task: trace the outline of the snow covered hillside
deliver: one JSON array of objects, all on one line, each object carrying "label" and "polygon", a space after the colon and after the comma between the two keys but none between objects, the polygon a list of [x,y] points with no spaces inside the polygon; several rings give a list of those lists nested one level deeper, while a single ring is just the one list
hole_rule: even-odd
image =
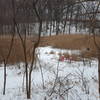
[{"label": "snow covered hillside", "polygon": [[[99,100],[98,85],[98,63],[97,59],[91,60],[87,60],[85,66],[83,62],[84,61],[72,61],[70,62],[69,60],[59,61],[59,53],[68,52],[66,53],[73,54],[80,54],[80,51],[74,50],[73,51],[69,50],[54,49],[51,47],[39,47],[37,51],[39,60],[37,60],[36,67],[37,68],[33,69],[32,76],[32,92],[31,96],[32,96],[31,100]],[[23,63],[19,63],[21,64],[11,65],[7,65],[10,67],[7,67],[7,78],[6,95],[2,95],[3,89],[3,64],[0,65],[0,100],[27,100],[26,96],[25,85],[25,68]],[[22,67],[19,70],[18,66]],[[41,74],[42,72],[43,74],[43,75]]]}]

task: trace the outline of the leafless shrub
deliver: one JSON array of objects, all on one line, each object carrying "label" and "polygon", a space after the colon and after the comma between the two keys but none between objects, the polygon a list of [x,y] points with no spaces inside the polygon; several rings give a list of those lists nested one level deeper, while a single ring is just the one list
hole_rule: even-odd
[{"label": "leafless shrub", "polygon": [[48,92],[49,99],[50,98],[60,98],[61,100],[65,100],[66,95],[68,99],[69,93],[69,91],[72,91],[75,85],[74,83],[73,85],[73,80],[70,79],[70,75],[72,74],[69,74],[64,77],[60,77],[59,76],[57,77],[56,75],[56,79],[54,85]]},{"label": "leafless shrub", "polygon": [[85,78],[84,73],[84,67],[83,70],[80,70],[78,67],[78,71],[76,71],[77,76],[78,75],[81,86],[82,90],[83,91],[87,94],[89,94],[89,86],[88,83],[89,85],[89,80]]}]

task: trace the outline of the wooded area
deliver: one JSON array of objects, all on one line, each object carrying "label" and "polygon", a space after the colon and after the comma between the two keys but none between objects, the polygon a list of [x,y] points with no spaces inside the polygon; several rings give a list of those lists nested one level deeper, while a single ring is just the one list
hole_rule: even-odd
[{"label": "wooded area", "polygon": [[[7,75],[6,77],[7,69],[7,64],[12,63],[18,63],[22,61],[24,62],[25,69],[26,85],[26,90],[27,98],[29,99],[31,98],[32,80],[32,72],[34,68],[33,67],[35,63],[36,59],[36,51],[39,46],[52,45],[55,47],[61,48],[62,44],[67,45],[66,48],[68,49],[76,49],[76,48],[82,51],[84,49],[90,51],[93,49],[93,56],[91,57],[94,57],[98,59],[98,63],[99,91],[100,94],[100,45],[99,47],[100,39],[100,1],[98,0],[0,0],[0,49],[0,59],[4,64],[4,82],[3,93],[5,96],[6,90],[6,85]],[[76,33],[80,34],[84,34],[87,36],[84,38],[81,37],[80,39],[76,44],[72,43],[76,40],[79,38],[72,39],[74,40],[73,42],[66,39],[71,37],[69,37],[65,34],[72,34],[72,31],[74,27],[74,35],[76,35]],[[54,41],[57,40],[64,41],[64,38],[67,43],[63,42],[61,42],[61,46],[58,41]],[[55,39],[53,42],[52,38],[53,39],[52,35],[57,35],[53,38]],[[78,47],[78,45],[79,41],[82,46]],[[75,44],[77,47],[73,48],[74,46]],[[43,83],[43,88],[45,88],[44,84]],[[70,42],[72,44],[66,44]],[[57,78],[58,73],[55,77]],[[87,44],[89,45],[83,45],[85,44],[83,43]],[[51,38],[51,41],[48,40]],[[89,40],[89,42],[85,41]],[[42,72],[42,68],[41,70],[41,74]],[[52,95],[53,91],[50,95]],[[59,45],[56,44],[59,43]],[[19,51],[18,50],[20,50],[20,54]],[[49,43],[52,42],[51,44]],[[89,53],[88,51],[87,54]],[[21,57],[20,56],[22,53]]]},{"label": "wooded area", "polygon": [[[99,18],[100,12],[98,8],[98,1],[96,0],[52,0],[42,0],[40,1],[36,1],[37,3],[36,7],[40,16],[42,20],[44,29],[41,30],[46,34],[49,28],[49,35],[53,34],[52,33],[52,32],[56,32],[56,34],[70,33],[70,28],[71,26],[75,26],[76,33],[79,29],[80,32],[82,29],[86,30],[86,32],[91,33],[91,27],[95,27],[94,28],[97,34],[100,30],[100,20]],[[4,0],[0,0],[0,34],[11,34],[14,20],[15,19],[16,24],[21,34],[24,34],[26,30],[27,35],[32,34],[32,35],[36,34],[36,30],[35,31],[34,27],[36,28],[36,23],[38,23],[37,15],[35,13],[34,9],[34,5],[33,0],[27,1],[29,0],[7,0],[9,1]],[[16,33],[18,33],[17,31],[18,31],[16,27],[15,30],[16,28]],[[66,27],[70,27],[67,29],[66,31]]]}]

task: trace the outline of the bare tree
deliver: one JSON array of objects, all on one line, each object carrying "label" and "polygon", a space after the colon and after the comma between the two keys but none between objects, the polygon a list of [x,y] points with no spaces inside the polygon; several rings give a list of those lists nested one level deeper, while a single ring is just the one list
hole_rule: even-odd
[{"label": "bare tree", "polygon": [[[99,80],[98,78],[99,82],[99,94],[100,92],[100,47],[96,40],[96,37],[94,29],[95,30],[96,21],[95,21],[97,14],[98,11],[100,6],[100,4],[99,0],[95,10],[94,11],[92,16],[89,16],[89,13],[88,16],[88,17],[90,21],[90,25],[92,32],[95,45],[97,47],[97,51],[98,63],[98,74]],[[86,11],[87,12],[86,8],[85,8],[84,4],[81,3],[84,8]]]},{"label": "bare tree", "polygon": [[[9,48],[7,56],[4,58],[4,82],[3,95],[5,95],[6,87],[6,80],[7,80],[6,76],[6,72],[7,68],[6,67],[8,63],[9,58],[11,53],[14,41],[15,31],[15,24],[13,22],[12,32],[12,36]],[[12,5],[12,9],[14,10],[14,5]],[[14,4],[13,0],[12,0],[12,4]],[[14,19],[14,14],[13,17]]]},{"label": "bare tree", "polygon": [[47,0],[42,0],[44,1],[39,0],[37,1],[33,0],[32,2],[33,6],[33,9],[36,16],[39,24],[38,35],[37,39],[38,40],[34,41],[34,45],[32,48],[31,56],[32,54],[31,59],[31,63],[32,64],[28,65],[27,57],[26,42],[26,32],[24,38],[22,37],[20,33],[15,19],[14,22],[16,23],[17,31],[21,41],[24,53],[25,62],[25,66],[26,80],[26,87],[27,97],[28,99],[31,98],[31,86],[32,88],[31,83],[31,77],[34,63],[35,59],[35,53],[36,49],[39,45],[41,36],[42,26],[42,21],[43,19],[42,18],[43,12],[46,6],[47,2]]}]

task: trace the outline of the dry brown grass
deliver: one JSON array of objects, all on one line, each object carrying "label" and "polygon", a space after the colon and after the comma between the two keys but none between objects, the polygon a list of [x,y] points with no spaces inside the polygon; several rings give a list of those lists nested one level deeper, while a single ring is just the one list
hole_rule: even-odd
[{"label": "dry brown grass", "polygon": [[[8,63],[15,63],[20,62],[24,62],[24,55],[23,48],[21,42],[21,40],[17,37],[15,37],[14,40],[14,42],[10,56],[8,60]],[[11,39],[12,38],[7,36],[5,37],[0,37],[0,63],[2,63],[5,58],[6,60],[10,47]],[[29,53],[30,55],[30,50],[32,47],[32,43],[30,38],[28,37],[27,36],[26,47],[27,51],[26,49],[27,53],[27,59],[30,60],[30,56]]]},{"label": "dry brown grass", "polygon": [[[54,47],[54,48],[69,49],[76,50],[74,49],[78,50],[81,50],[83,55],[83,56],[88,58],[89,57],[96,57],[97,55],[97,49],[94,43],[94,41],[93,36],[85,35],[73,34],[75,35],[62,35],[47,37],[45,37],[41,38],[45,41],[41,44],[44,45],[50,45]],[[98,44],[99,46],[100,42],[100,37],[96,37],[96,41]],[[85,49],[89,48],[89,51]]]},{"label": "dry brown grass", "polygon": [[[43,45],[52,45],[52,46],[57,48],[61,48],[64,49],[62,48],[69,49],[76,49],[91,48],[96,49],[93,39],[93,37],[92,36],[84,35],[74,34],[76,35],[62,35],[47,37],[43,37],[42,39],[44,40]],[[100,37],[96,37],[97,42],[100,42]]]},{"label": "dry brown grass", "polygon": [[[85,48],[90,48],[90,50],[85,52],[83,52],[84,57],[96,57],[97,53],[97,50],[93,40],[93,37],[92,36],[84,35],[78,35],[74,34],[76,35],[62,35],[47,37],[42,37],[41,40],[40,46],[48,46],[48,45],[52,46],[56,48],[69,49],[76,49],[84,51]],[[14,42],[13,48],[9,59],[8,62],[9,63],[25,62],[24,61],[24,55],[23,50],[20,39],[17,37],[15,37]],[[3,36],[5,37],[0,37],[0,63],[3,62],[3,59],[6,58],[10,47],[11,37],[7,36]],[[36,37],[27,37],[26,45],[27,53],[27,58],[29,62],[31,59],[30,55],[31,56],[32,47],[34,47],[34,42],[32,41],[36,40]],[[96,40],[99,45],[100,43],[100,37],[96,37]]]}]

